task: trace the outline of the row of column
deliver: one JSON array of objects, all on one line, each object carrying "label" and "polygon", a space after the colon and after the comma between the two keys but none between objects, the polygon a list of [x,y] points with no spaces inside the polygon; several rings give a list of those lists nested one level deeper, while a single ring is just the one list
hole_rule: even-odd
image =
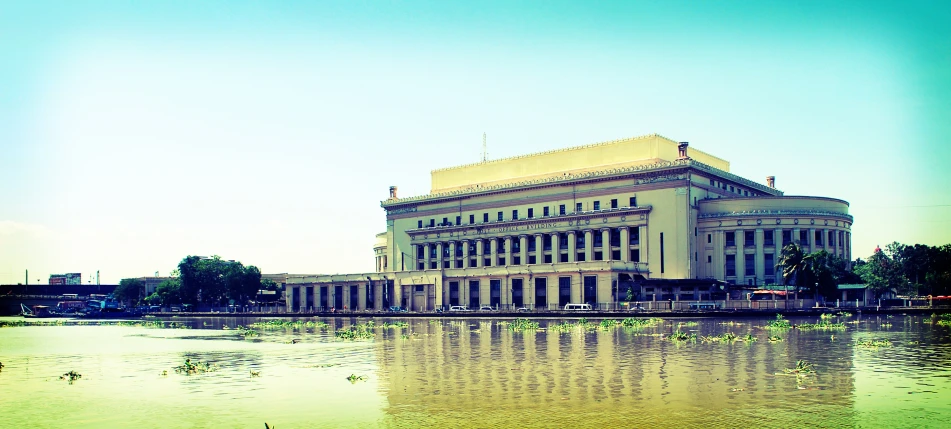
[{"label": "row of column", "polygon": [[[735,275],[737,284],[745,284],[746,277],[754,277],[760,281],[767,280],[777,281],[781,274],[780,270],[774,269],[774,274],[768,280],[766,276],[765,251],[765,229],[757,227],[754,231],[754,251],[753,251],[755,267],[753,276],[746,275],[746,253],[745,239],[742,235],[748,230],[739,229],[734,231],[734,238],[737,250],[735,258]],[[799,241],[802,230],[808,231],[806,243],[799,242],[805,253],[812,253],[822,249],[830,253],[848,260],[851,258],[850,243],[850,231],[811,228],[807,229],[793,228],[791,232],[791,241]],[[725,266],[725,233],[730,231],[716,231],[714,243],[714,262],[720,266]],[[773,264],[778,263],[779,256],[785,243],[783,239],[783,229],[773,229]],[[816,245],[815,237],[816,231],[820,231],[823,237],[823,243],[821,247]],[[828,239],[829,231],[834,231],[836,238],[836,246],[831,246]],[[838,238],[841,231],[843,238]],[[722,276],[726,277],[725,268]]]},{"label": "row of column", "polygon": [[[462,268],[476,268],[485,266],[484,260],[487,255],[493,263],[489,266],[497,265],[499,253],[497,239],[493,238],[475,239],[476,261],[475,265],[471,265],[470,261],[469,244],[470,240],[466,239],[461,240],[462,250]],[[416,257],[416,261],[422,261],[426,264],[425,268],[430,268],[428,264],[435,261],[437,269],[443,267],[445,242],[438,242],[433,244],[429,243],[422,245],[424,258]],[[620,262],[630,262],[630,231],[628,226],[619,227],[620,241]],[[610,244],[612,228],[601,228],[598,233],[602,234],[602,261],[612,261],[612,248]],[[582,231],[585,240],[584,261],[591,261],[595,250],[593,236],[594,230],[588,229]],[[577,251],[576,247],[578,231],[567,231],[568,236],[567,245],[568,262],[576,262]],[[524,234],[518,236],[520,265],[528,265],[528,236]],[[536,264],[543,264],[544,246],[544,233],[533,234],[535,245]],[[503,255],[505,265],[514,265],[512,246],[513,236],[505,236],[504,241],[504,251]],[[556,257],[561,253],[559,236],[560,232],[549,233],[552,244],[551,254],[553,263],[557,263]],[[448,242],[450,261],[456,261],[457,241]],[[484,243],[487,239],[489,243],[489,254],[485,253]],[[435,245],[435,258],[429,257]]]}]

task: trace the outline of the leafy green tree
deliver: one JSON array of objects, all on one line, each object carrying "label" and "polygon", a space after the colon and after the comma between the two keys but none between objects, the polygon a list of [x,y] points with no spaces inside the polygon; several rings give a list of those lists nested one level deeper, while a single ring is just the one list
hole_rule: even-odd
[{"label": "leafy green tree", "polygon": [[866,263],[856,267],[855,271],[870,288],[879,297],[892,290],[902,294],[911,292],[907,279],[904,275],[901,263],[893,258],[890,252],[899,252],[900,248],[896,246],[892,246],[890,251],[878,251],[868,258]]},{"label": "leafy green tree", "polygon": [[[183,303],[184,299],[182,293],[183,289],[181,279],[173,278],[164,281],[157,286],[154,294],[153,295],[157,297],[161,305],[166,306],[174,305]],[[150,296],[149,299],[151,304],[155,298]]]},{"label": "leafy green tree", "polygon": [[114,291],[113,296],[118,300],[135,306],[144,296],[145,292],[145,287],[144,283],[137,279],[131,278],[122,279]]},{"label": "leafy green tree", "polygon": [[808,286],[808,268],[804,259],[805,255],[802,248],[796,241],[783,247],[775,268],[782,270],[783,282],[784,285]]}]

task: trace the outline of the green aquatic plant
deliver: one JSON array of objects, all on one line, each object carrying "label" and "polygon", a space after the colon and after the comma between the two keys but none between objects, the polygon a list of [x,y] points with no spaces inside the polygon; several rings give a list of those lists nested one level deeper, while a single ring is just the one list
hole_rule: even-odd
[{"label": "green aquatic plant", "polygon": [[837,330],[845,330],[846,328],[845,323],[833,323],[826,321],[820,320],[820,322],[815,324],[805,323],[796,326],[797,329],[805,331],[812,330],[826,331]]},{"label": "green aquatic plant", "polygon": [[658,318],[626,318],[621,321],[621,326],[627,328],[635,328],[637,329],[651,327],[655,327],[662,323],[662,319]]},{"label": "green aquatic plant", "polygon": [[[407,322],[403,321],[397,321],[393,322],[382,322],[381,327],[385,329],[388,328],[394,329],[401,328],[406,328],[410,325]],[[373,325],[368,325],[368,327],[373,327]]]},{"label": "green aquatic plant", "polygon": [[241,327],[240,325],[236,327],[236,331],[241,335],[247,338],[255,336],[258,334],[256,330],[242,326]]},{"label": "green aquatic plant", "polygon": [[575,329],[578,325],[573,324],[569,322],[565,321],[560,323],[553,324],[548,326],[548,331],[559,332],[569,332]]},{"label": "green aquatic plant", "polygon": [[250,374],[250,377],[258,377],[261,375],[261,371],[259,371],[249,370]]},{"label": "green aquatic plant", "polygon": [[856,346],[866,348],[875,348],[892,347],[892,343],[887,339],[881,340],[865,340],[856,342]]},{"label": "green aquatic plant", "polygon": [[783,370],[787,374],[794,374],[801,375],[810,374],[815,372],[814,368],[814,364],[808,362],[804,360],[798,360],[794,368],[788,368]]},{"label": "green aquatic plant", "polygon": [[508,323],[508,329],[516,332],[533,331],[537,331],[539,328],[539,323],[528,319],[523,319],[519,318],[514,320],[513,322]]},{"label": "green aquatic plant", "polygon": [[767,338],[768,342],[774,343],[772,342],[780,342],[784,339],[778,336],[770,336]]},{"label": "green aquatic plant", "polygon": [[947,313],[939,315],[932,314],[932,319],[935,324],[939,326],[947,327],[951,327],[951,313]]},{"label": "green aquatic plant", "polygon": [[699,323],[695,321],[688,321],[684,322],[680,322],[678,323],[678,327],[695,327],[699,325]]},{"label": "green aquatic plant", "polygon": [[218,365],[200,361],[192,362],[190,358],[186,358],[183,364],[175,367],[175,372],[188,375],[205,373],[217,371],[219,369]]},{"label": "green aquatic plant", "polygon": [[766,328],[769,329],[789,329],[792,327],[789,321],[783,318],[782,314],[776,313],[776,319],[771,321],[767,323]]},{"label": "green aquatic plant", "polygon": [[622,324],[621,323],[621,322],[617,320],[609,319],[604,319],[599,323],[599,327],[602,329],[609,329],[614,328]]},{"label": "green aquatic plant", "polygon": [[827,320],[831,320],[834,316],[833,314],[829,313],[824,313],[820,315],[820,319],[824,321]]},{"label": "green aquatic plant", "polygon": [[58,378],[61,380],[66,380],[69,384],[73,384],[73,382],[77,380],[82,378],[82,375],[73,370],[70,371],[66,373],[65,373]]},{"label": "green aquatic plant", "polygon": [[839,317],[848,318],[853,316],[853,314],[849,312],[843,312],[845,311],[838,313]]},{"label": "green aquatic plant", "polygon": [[372,324],[355,324],[347,328],[343,328],[335,331],[335,338],[347,340],[356,340],[371,339],[375,336],[373,331],[374,325]]},{"label": "green aquatic plant", "polygon": [[687,341],[691,341],[695,342],[697,339],[697,333],[691,333],[689,334],[681,331],[677,331],[665,338],[668,339],[666,340],[681,342]]},{"label": "green aquatic plant", "polygon": [[736,341],[738,337],[734,334],[730,332],[719,335],[708,336],[704,336],[700,337],[701,342],[707,343],[711,343],[732,342]]},{"label": "green aquatic plant", "polygon": [[359,381],[365,381],[369,378],[368,377],[364,375],[358,375],[352,374],[347,377],[347,380],[354,384]]},{"label": "green aquatic plant", "polygon": [[888,322],[883,322],[881,325],[882,328],[891,328],[892,326],[892,324]]},{"label": "green aquatic plant", "polygon": [[743,341],[750,343],[757,341],[757,338],[752,335],[753,334],[749,334],[745,337],[743,337]]}]

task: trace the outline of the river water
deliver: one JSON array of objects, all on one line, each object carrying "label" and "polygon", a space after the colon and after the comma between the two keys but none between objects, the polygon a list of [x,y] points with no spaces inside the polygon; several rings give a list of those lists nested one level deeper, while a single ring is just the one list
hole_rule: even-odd
[{"label": "river water", "polygon": [[[266,319],[218,318],[168,319],[192,329],[175,329],[146,326],[85,325],[19,326],[0,328],[0,428],[262,428],[264,421],[281,429],[321,427],[415,428],[420,427],[674,427],[948,427],[951,420],[951,334],[926,316],[856,316],[836,318],[845,328],[833,330],[767,330],[767,318],[662,319],[656,326],[643,328],[570,328],[555,332],[553,325],[578,319],[538,320],[540,329],[515,332],[500,319],[459,318],[405,319],[406,326],[381,326],[401,319],[376,319],[371,340],[337,340],[333,332],[370,319],[321,318],[329,327],[302,324],[254,328],[254,333],[233,329]],[[217,372],[187,374],[174,371],[186,359],[217,364]],[[794,368],[800,359],[812,364],[813,372],[798,376],[783,371]],[[734,332],[741,340],[712,342],[702,337]],[[699,335],[697,340],[676,341],[666,338],[674,332]],[[793,325],[819,322],[814,318],[790,318]],[[68,370],[82,375],[74,381],[59,379]],[[889,340],[886,346],[863,346],[866,341]],[[0,318],[0,324],[14,322],[20,318]]]}]

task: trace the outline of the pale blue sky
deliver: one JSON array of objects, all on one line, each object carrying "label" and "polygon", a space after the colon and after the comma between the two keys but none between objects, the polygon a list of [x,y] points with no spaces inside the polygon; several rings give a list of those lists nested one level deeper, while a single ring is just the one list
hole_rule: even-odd
[{"label": "pale blue sky", "polygon": [[855,217],[853,255],[864,256],[887,242],[942,244],[951,242],[951,147],[951,6],[946,2],[445,2],[238,2],[0,1],[0,283],[20,282],[27,268],[32,282],[60,272],[102,273],[102,282],[172,270],[185,254],[216,255],[259,266],[264,272],[341,273],[373,270],[372,236],[386,228],[380,203],[390,185],[398,185],[402,196],[428,193],[431,169],[478,161],[483,131],[488,134],[490,159],[657,132],[731,161],[733,172],[759,182],[771,174],[787,195],[821,195],[848,200]]}]

